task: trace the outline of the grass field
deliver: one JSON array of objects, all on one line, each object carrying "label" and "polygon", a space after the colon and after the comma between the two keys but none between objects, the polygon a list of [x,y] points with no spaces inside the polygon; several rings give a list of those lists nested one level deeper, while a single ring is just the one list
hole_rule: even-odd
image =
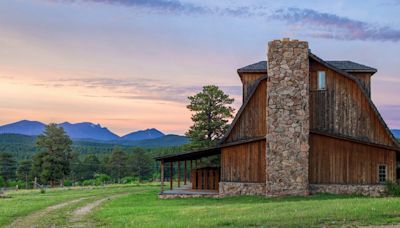
[{"label": "grass field", "polygon": [[225,226],[236,227],[247,227],[251,226],[262,227],[302,227],[337,226],[348,225],[352,226],[365,225],[395,224],[400,223],[400,198],[375,198],[352,196],[318,195],[307,197],[290,197],[269,199],[262,197],[230,197],[219,199],[204,198],[188,199],[158,200],[157,195],[159,188],[155,186],[145,185],[141,186],[114,186],[103,188],[63,190],[52,190],[43,195],[36,191],[21,191],[17,193],[11,193],[12,199],[0,199],[0,225],[3,226],[18,218],[22,219],[35,213],[45,210],[51,205],[55,205],[77,199],[81,200],[47,212],[34,222],[40,227],[47,227],[52,225],[61,226],[69,225],[76,210],[105,197],[112,196],[119,196],[104,201],[83,217],[85,221],[95,226],[110,227],[217,227]]}]

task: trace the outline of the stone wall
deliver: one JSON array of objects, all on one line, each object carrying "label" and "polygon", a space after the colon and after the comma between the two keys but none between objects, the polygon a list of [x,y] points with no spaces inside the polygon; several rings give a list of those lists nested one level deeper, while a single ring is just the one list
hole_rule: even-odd
[{"label": "stone wall", "polygon": [[220,182],[219,187],[219,192],[220,196],[224,196],[243,195],[265,195],[265,184],[261,183],[255,183],[235,182]]},{"label": "stone wall", "polygon": [[218,194],[162,194],[162,193],[158,195],[159,200],[160,199],[168,199],[185,198],[218,198],[221,196]]},{"label": "stone wall", "polygon": [[384,185],[348,185],[342,184],[344,185],[336,184],[311,184],[310,187],[310,193],[312,194],[321,193],[342,194],[353,194],[369,196],[382,196],[386,194],[385,187]]},{"label": "stone wall", "polygon": [[266,195],[270,196],[293,195],[309,195],[308,179],[309,155],[309,70],[308,43],[303,41],[284,39],[269,42],[268,47],[268,69],[267,92],[267,135],[266,156],[267,160],[266,169],[267,176],[266,187]]}]

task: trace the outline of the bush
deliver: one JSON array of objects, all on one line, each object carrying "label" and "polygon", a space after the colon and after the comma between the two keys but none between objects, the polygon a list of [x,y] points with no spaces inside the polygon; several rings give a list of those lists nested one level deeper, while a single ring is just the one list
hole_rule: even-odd
[{"label": "bush", "polygon": [[127,176],[129,177],[125,177],[121,179],[121,183],[124,184],[129,184],[138,183],[138,178],[131,176]]},{"label": "bush", "polygon": [[396,196],[400,196],[400,185],[396,183],[390,182],[386,182],[385,186],[386,188],[386,190],[389,195]]},{"label": "bush", "polygon": [[97,183],[97,185],[101,185],[102,184],[110,181],[111,179],[111,177],[106,174],[101,174],[101,173],[99,174],[95,174],[95,176],[94,176]]},{"label": "bush", "polygon": [[69,187],[73,185],[73,182],[70,180],[65,180],[64,182],[64,186]]},{"label": "bush", "polygon": [[41,194],[45,194],[46,193],[46,189],[44,188],[40,188],[40,192]]},{"label": "bush", "polygon": [[14,187],[18,186],[19,189],[25,188],[25,182],[23,181],[8,181],[7,183],[7,187]]},{"label": "bush", "polygon": [[95,180],[91,179],[89,180],[84,180],[82,183],[83,186],[91,186],[96,185]]}]

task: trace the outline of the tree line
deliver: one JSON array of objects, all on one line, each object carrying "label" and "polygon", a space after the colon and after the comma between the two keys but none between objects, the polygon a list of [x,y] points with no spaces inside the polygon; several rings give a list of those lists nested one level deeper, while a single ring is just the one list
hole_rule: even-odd
[{"label": "tree line", "polygon": [[111,153],[100,158],[94,154],[90,154],[82,158],[78,153],[72,151],[71,147],[72,141],[62,128],[55,124],[51,124],[46,127],[44,134],[39,136],[36,143],[39,152],[34,155],[32,159],[22,160],[17,163],[10,153],[0,153],[0,186],[8,186],[31,187],[35,181],[39,184],[52,186],[61,185],[84,184],[97,184],[106,182],[111,183],[120,183],[125,180],[134,181],[142,181],[152,179],[154,172],[154,163],[151,154],[141,148],[137,148],[123,149],[119,147],[115,147]]},{"label": "tree line", "polygon": [[[190,140],[190,144],[177,147],[152,149],[114,147],[111,153],[100,157],[94,154],[89,154],[84,157],[78,152],[72,150],[72,141],[62,128],[54,124],[47,125],[43,134],[37,137],[36,144],[36,152],[32,158],[17,162],[10,153],[0,153],[0,187],[7,186],[31,187],[33,183],[52,186],[61,185],[85,184],[90,185],[108,183],[120,183],[149,180],[156,178],[158,174],[158,167],[152,157],[158,155],[174,153],[207,147],[216,145],[223,136],[229,127],[228,122],[233,116],[234,109],[230,106],[234,100],[216,86],[204,86],[201,92],[193,96],[188,97],[190,102],[187,108],[193,112],[192,117],[193,124],[186,133]],[[218,158],[204,159],[205,164],[219,164]]]}]

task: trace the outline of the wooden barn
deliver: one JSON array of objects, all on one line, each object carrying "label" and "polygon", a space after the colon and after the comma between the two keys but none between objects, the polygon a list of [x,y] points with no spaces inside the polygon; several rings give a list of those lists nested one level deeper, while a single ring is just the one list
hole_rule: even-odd
[{"label": "wooden barn", "polygon": [[[389,181],[396,181],[399,161],[397,154],[400,150],[398,143],[388,128],[371,99],[371,78],[377,70],[367,66],[350,61],[324,61],[311,52],[306,41],[284,39],[269,42],[267,60],[246,66],[237,70],[243,85],[243,104],[232,122],[231,127],[219,144],[215,147],[202,150],[164,156],[156,158],[161,165],[162,198],[175,197],[242,195],[262,195],[269,196],[292,195],[306,195],[319,192],[378,195],[384,191],[384,182]],[[199,161],[212,156],[218,163],[208,166],[201,166]],[[169,179],[169,188],[164,190],[164,180]],[[177,181],[174,185],[172,175],[177,175]]]}]

